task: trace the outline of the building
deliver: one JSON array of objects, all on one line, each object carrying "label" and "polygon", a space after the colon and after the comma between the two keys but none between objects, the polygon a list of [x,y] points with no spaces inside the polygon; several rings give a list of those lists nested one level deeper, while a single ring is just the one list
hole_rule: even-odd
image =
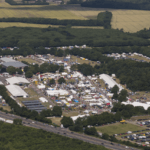
[{"label": "building", "polygon": [[15,60],[11,58],[5,57],[1,57],[3,58],[0,58],[1,65],[5,68],[10,67],[8,66],[12,66],[16,68],[24,68],[26,65],[27,67],[27,65],[21,62]]},{"label": "building", "polygon": [[7,84],[12,84],[10,85],[15,84],[29,84],[30,83],[26,78],[18,77],[10,77],[12,78],[7,78],[6,80]]},{"label": "building", "polygon": [[9,92],[10,92],[12,96],[17,97],[28,97],[28,94],[18,86],[16,85],[7,85],[6,87]]},{"label": "building", "polygon": [[21,62],[17,61],[13,62],[15,61],[11,62],[6,62],[1,65],[6,68],[10,66],[17,68],[23,68],[27,66],[29,66]]},{"label": "building", "polygon": [[105,83],[106,84],[107,84],[109,89],[113,88],[116,84],[119,88],[119,92],[120,91],[125,88],[122,87],[122,86],[112,79],[113,78],[106,74],[102,74],[98,76],[100,77],[99,78],[103,80]]}]

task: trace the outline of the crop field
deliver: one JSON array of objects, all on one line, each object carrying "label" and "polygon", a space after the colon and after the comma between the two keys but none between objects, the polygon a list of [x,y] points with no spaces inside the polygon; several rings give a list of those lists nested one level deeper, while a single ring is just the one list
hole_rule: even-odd
[{"label": "crop field", "polygon": [[40,5],[24,5],[12,6],[7,3],[3,2],[0,2],[0,18],[6,17],[4,18],[11,17],[17,17],[19,18],[24,17],[28,17],[49,18],[66,19],[85,19],[84,17],[80,16],[78,16],[69,11],[62,8],[56,5],[48,5],[44,6]]},{"label": "crop field", "polygon": [[[7,3],[1,1],[3,1],[4,0],[0,0],[0,18],[15,17],[21,18],[22,17],[37,17],[48,18],[67,19],[79,19],[83,20],[88,19],[96,19],[96,16],[101,12],[107,11],[111,11],[113,15],[111,25],[112,23],[112,28],[117,29],[122,29],[122,27],[125,32],[136,32],[142,29],[150,27],[150,19],[149,21],[150,15],[150,11],[136,10],[126,10],[98,8],[94,8],[82,7],[79,5],[55,5],[53,4],[45,6],[31,5],[24,5],[12,6]],[[14,26],[23,26],[42,27],[46,27],[50,25],[42,25],[44,26],[38,25],[36,26],[32,24],[18,24]],[[5,27],[5,24],[1,24],[0,27]],[[6,27],[8,26],[7,24]]]},{"label": "crop field", "polygon": [[111,24],[113,29],[122,29],[122,27],[125,32],[136,32],[140,30],[145,28],[149,28],[150,26],[150,19],[149,21],[150,15],[150,11],[136,10],[113,9],[95,8],[81,7],[78,5],[65,5],[60,7],[69,10],[75,15],[90,19],[95,18],[98,14],[98,13],[106,11],[111,11],[113,15]]}]

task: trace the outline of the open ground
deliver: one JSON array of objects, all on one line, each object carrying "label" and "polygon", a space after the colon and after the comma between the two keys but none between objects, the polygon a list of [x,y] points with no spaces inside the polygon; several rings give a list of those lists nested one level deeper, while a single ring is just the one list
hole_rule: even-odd
[{"label": "open ground", "polygon": [[122,29],[126,32],[136,32],[140,30],[145,28],[149,28],[150,26],[150,20],[148,19],[150,16],[150,11],[138,10],[134,10],[116,9],[110,9],[100,8],[96,8],[80,7],[80,5],[62,5],[61,7],[65,9],[69,10],[74,14],[81,17],[93,19],[94,17],[95,19],[98,14],[98,13],[106,11],[106,10],[112,12],[113,15],[111,24],[112,26],[112,28],[117,29],[117,28],[119,29],[124,28]]},{"label": "open ground", "polygon": [[[136,32],[142,29],[150,27],[150,20],[148,19],[150,16],[150,11],[136,10],[126,10],[98,8],[94,8],[82,7],[79,5],[52,5],[44,6],[32,5],[28,6],[30,5],[25,6],[25,5],[12,6],[7,3],[1,1],[0,6],[0,18],[15,17],[21,18],[22,17],[36,17],[47,18],[68,19],[79,19],[83,20],[88,19],[96,19],[96,16],[101,12],[107,11],[111,11],[113,15],[111,24],[113,29],[122,29],[122,27],[125,32]],[[40,25],[28,24],[18,23],[14,24],[8,23],[2,23],[1,22],[0,27],[16,26],[20,26],[27,27],[25,26],[36,27],[46,27],[50,25]]]},{"label": "open ground", "polygon": [[106,133],[110,135],[122,133],[127,133],[125,132],[130,131],[143,130],[143,127],[138,126],[133,124],[128,123],[126,124],[116,123],[114,124],[113,124],[102,126],[96,128],[97,130],[98,131],[102,133]]}]

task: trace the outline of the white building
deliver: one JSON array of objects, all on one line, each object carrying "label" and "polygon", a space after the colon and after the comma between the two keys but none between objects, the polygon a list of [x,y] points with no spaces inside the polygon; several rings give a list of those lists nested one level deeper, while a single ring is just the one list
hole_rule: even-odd
[{"label": "white building", "polygon": [[29,95],[27,93],[18,86],[16,85],[7,85],[6,87],[9,92],[15,97],[21,97],[19,96],[23,97],[27,97]]},{"label": "white building", "polygon": [[12,84],[10,85],[15,84],[29,84],[30,83],[26,78],[18,77],[10,77],[12,78],[7,78],[6,80],[7,84]]},{"label": "white building", "polygon": [[109,89],[114,87],[116,84],[119,88],[119,92],[120,91],[125,88],[122,87],[122,86],[112,79],[113,78],[106,74],[102,74],[98,76],[100,77],[98,78],[102,79],[105,83],[106,84],[107,84]]}]

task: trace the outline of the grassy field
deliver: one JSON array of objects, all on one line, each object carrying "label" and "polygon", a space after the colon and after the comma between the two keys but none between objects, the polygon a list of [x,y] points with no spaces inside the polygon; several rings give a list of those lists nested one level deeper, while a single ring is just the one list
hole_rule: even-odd
[{"label": "grassy field", "polygon": [[143,60],[149,62],[150,62],[150,60],[144,57],[139,56],[135,55],[136,56],[127,56],[130,58],[138,59],[139,60]]},{"label": "grassy field", "polygon": [[148,19],[150,16],[150,11],[138,10],[131,10],[113,9],[95,8],[81,7],[78,5],[64,5],[63,8],[69,10],[75,15],[80,16],[85,18],[94,19],[95,19],[98,14],[98,13],[103,12],[107,10],[107,11],[111,11],[113,15],[111,24],[112,26],[112,28],[117,29],[117,28],[119,29],[124,28],[122,29],[126,32],[135,32],[145,28],[149,28],[150,26],[150,20]]},{"label": "grassy field", "polygon": [[21,102],[27,100],[39,100],[39,95],[31,88],[27,88],[23,90],[30,96],[26,98],[20,97],[16,98]]},{"label": "grassy field", "polygon": [[87,60],[81,60],[83,59],[76,57],[78,56],[73,56],[72,54],[70,61],[75,62],[77,61],[78,63],[83,64],[85,63],[88,64],[90,63],[90,65],[95,66],[97,64],[99,64],[95,61]]},{"label": "grassy field", "polygon": [[107,125],[95,128],[97,129],[97,131],[104,133],[106,133],[110,135],[122,133],[126,133],[127,131],[131,131],[142,130],[143,128],[144,127],[139,127],[139,126],[127,123],[128,124],[114,123],[116,124]]},{"label": "grassy field", "polygon": [[31,63],[35,63],[38,64],[38,62],[30,58],[21,58],[23,59],[18,59],[18,61],[25,61],[31,64]]},{"label": "grassy field", "polygon": [[[68,19],[95,19],[98,14],[98,13],[103,12],[107,10],[112,12],[113,15],[111,25],[112,23],[112,28],[117,29],[122,29],[122,27],[125,32],[135,32],[145,28],[149,28],[150,26],[150,20],[148,19],[150,16],[150,11],[136,10],[126,10],[97,8],[80,7],[80,5],[58,5],[60,6],[55,5],[43,6],[34,5],[30,5],[24,6],[25,5],[12,6],[7,3],[3,2],[0,2],[0,18],[6,17],[38,17],[47,18]],[[16,26],[20,26],[45,27],[50,26],[48,25],[40,25],[16,23],[17,24],[8,23],[6,24],[4,23],[0,24],[0,27]],[[90,27],[93,28],[97,28],[95,27]]]},{"label": "grassy field", "polygon": [[53,117],[49,118],[53,121],[51,122],[54,123],[58,125],[61,125],[61,122],[60,122],[62,118],[60,117]]},{"label": "grassy field", "polygon": [[84,17],[80,16],[78,16],[69,11],[62,8],[56,5],[49,5],[45,6],[39,5],[41,6],[35,5],[24,5],[12,6],[7,3],[3,2],[1,2],[0,5],[0,18],[6,17],[34,17],[49,18],[66,19],[85,19]]}]

